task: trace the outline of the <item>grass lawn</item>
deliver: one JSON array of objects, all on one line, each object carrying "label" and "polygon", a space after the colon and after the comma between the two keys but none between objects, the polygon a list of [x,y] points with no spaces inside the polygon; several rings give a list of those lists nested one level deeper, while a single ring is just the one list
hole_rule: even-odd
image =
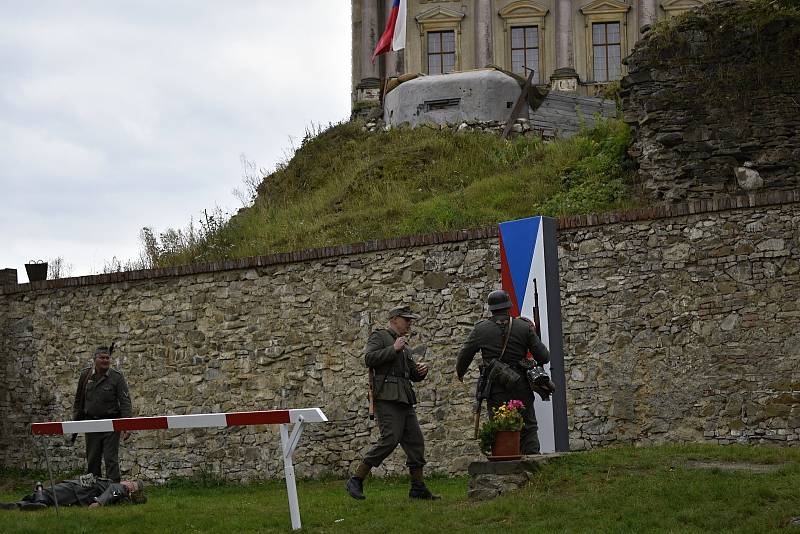
[{"label": "grass lawn", "polygon": [[[689,445],[641,448],[623,447],[576,453],[551,461],[524,489],[489,502],[476,503],[466,500],[467,477],[433,478],[428,485],[444,498],[437,502],[411,502],[407,497],[408,482],[404,479],[370,480],[366,486],[367,501],[355,501],[344,493],[343,480],[301,481],[297,484],[304,532],[695,532],[766,532],[779,529],[800,533],[800,526],[791,525],[792,518],[800,516],[800,448]],[[142,506],[124,506],[99,509],[63,509],[58,519],[53,509],[39,512],[0,511],[0,532],[291,532],[285,486],[281,480],[244,486],[220,485],[180,481],[148,490],[149,502]],[[24,475],[5,473],[0,485],[0,500],[15,500],[29,488]]]}]

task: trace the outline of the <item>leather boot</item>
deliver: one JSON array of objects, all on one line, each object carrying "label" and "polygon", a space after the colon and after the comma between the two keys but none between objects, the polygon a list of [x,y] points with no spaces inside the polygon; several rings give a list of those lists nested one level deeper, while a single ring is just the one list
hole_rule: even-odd
[{"label": "leather boot", "polygon": [[348,479],[346,486],[346,490],[350,496],[358,500],[366,499],[363,493],[363,481],[368,475],[372,467],[362,462],[361,462],[354,475]]},{"label": "leather boot", "polygon": [[411,487],[409,491],[409,497],[413,499],[430,500],[438,500],[442,497],[432,494],[425,484],[424,481],[423,468],[410,468],[411,482]]}]

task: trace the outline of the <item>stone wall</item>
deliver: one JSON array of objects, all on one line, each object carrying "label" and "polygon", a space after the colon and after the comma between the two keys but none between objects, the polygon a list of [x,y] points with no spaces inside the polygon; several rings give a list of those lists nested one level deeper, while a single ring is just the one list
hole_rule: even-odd
[{"label": "stone wall", "polygon": [[[472,385],[454,380],[455,352],[474,322],[484,314],[482,298],[499,284],[499,253],[495,227],[246,259],[217,264],[76,278],[0,287],[0,465],[42,468],[43,456],[29,433],[29,422],[68,418],[78,373],[96,344],[118,341],[117,363],[130,382],[136,414],[152,415],[320,406],[332,422],[307,426],[296,455],[298,476],[343,475],[377,435],[367,416],[366,374],[360,353],[369,330],[384,323],[385,311],[399,303],[411,303],[425,318],[415,327],[412,343],[429,343],[430,378],[419,387],[419,416],[426,436],[429,467],[439,473],[462,473],[480,453],[471,438]],[[679,441],[799,443],[800,412],[800,193],[793,192],[673,205],[621,214],[567,218],[558,220],[570,443],[573,450],[623,442],[645,443]],[[123,469],[132,475],[155,479],[208,472],[233,479],[282,476],[276,428],[241,427],[233,429],[139,432],[122,448]],[[48,438],[56,469],[79,469],[82,438],[73,449],[62,438]],[[398,450],[377,474],[404,472],[404,457]]]},{"label": "stone wall", "polygon": [[729,443],[738,442],[798,444],[800,437],[800,260],[800,205],[788,205],[695,214],[655,221],[580,228],[559,235],[567,381],[571,447],[578,448],[623,442],[646,444],[673,441]]},{"label": "stone wall", "polygon": [[661,23],[643,35],[626,62],[630,73],[622,79],[622,104],[625,120],[633,126],[633,141],[630,152],[638,161],[640,178],[646,195],[656,201],[680,201],[763,190],[798,190],[800,183],[800,14],[781,12],[765,2],[722,0]]}]

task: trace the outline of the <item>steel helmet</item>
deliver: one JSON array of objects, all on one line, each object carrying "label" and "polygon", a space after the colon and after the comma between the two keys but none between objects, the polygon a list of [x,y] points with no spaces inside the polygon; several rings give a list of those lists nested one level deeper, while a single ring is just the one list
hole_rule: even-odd
[{"label": "steel helmet", "polygon": [[509,294],[503,290],[495,290],[490,293],[487,298],[488,308],[491,311],[501,310],[511,308],[512,304]]}]

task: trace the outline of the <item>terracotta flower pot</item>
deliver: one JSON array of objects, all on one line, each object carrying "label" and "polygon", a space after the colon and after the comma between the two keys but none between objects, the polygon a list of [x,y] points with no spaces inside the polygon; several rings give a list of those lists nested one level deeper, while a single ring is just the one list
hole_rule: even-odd
[{"label": "terracotta flower pot", "polygon": [[505,460],[513,460],[521,458],[520,435],[520,431],[498,431],[496,435],[489,459],[494,461]]}]

